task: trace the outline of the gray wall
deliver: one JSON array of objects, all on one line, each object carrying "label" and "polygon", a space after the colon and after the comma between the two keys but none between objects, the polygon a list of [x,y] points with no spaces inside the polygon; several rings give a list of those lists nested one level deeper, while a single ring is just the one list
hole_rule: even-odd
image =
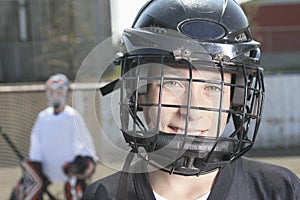
[{"label": "gray wall", "polygon": [[300,106],[299,102],[300,94],[300,73],[290,73],[286,74],[270,74],[265,77],[266,96],[262,123],[256,143],[256,147],[263,148],[275,148],[282,147],[280,148],[300,147]]},{"label": "gray wall", "polygon": [[[0,1],[0,82],[20,82],[43,81],[51,74],[59,72],[63,72],[69,75],[73,79],[83,59],[95,45],[111,36],[110,13],[110,6],[109,1],[97,0],[26,0],[23,7],[19,2],[22,0],[16,0],[6,1]],[[20,7],[25,12],[27,38],[20,37]]]}]

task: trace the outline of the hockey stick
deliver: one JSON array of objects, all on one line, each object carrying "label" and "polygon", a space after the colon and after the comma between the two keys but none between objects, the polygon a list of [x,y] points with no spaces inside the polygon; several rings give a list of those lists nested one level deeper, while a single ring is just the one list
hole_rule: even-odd
[{"label": "hockey stick", "polygon": [[[6,141],[17,156],[21,162],[25,160],[25,158],[15,145],[12,141],[7,134],[2,131],[2,127],[0,125],[0,132],[5,141]],[[45,193],[48,195],[51,200],[55,200],[55,197],[46,189],[45,188]]]},{"label": "hockey stick", "polygon": [[24,160],[24,157],[21,153],[16,147],[12,141],[10,139],[6,133],[2,132],[2,129],[0,125],[0,130],[1,134],[6,142],[7,142],[12,149],[19,159],[20,161]]}]

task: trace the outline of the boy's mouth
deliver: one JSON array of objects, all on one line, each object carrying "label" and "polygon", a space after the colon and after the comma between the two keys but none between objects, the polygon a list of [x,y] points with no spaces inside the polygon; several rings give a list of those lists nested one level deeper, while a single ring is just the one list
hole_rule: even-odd
[{"label": "boy's mouth", "polygon": [[[208,130],[208,129],[201,130],[195,129],[188,129],[187,131],[187,135],[196,136],[207,136]],[[170,131],[170,133],[177,134],[185,134],[185,129],[183,128],[181,128],[173,126],[168,126],[168,127]]]}]

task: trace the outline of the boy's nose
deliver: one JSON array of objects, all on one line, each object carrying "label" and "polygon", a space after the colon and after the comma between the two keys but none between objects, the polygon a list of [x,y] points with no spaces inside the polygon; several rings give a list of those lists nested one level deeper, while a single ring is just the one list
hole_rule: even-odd
[{"label": "boy's nose", "polygon": [[209,112],[206,111],[201,109],[201,108],[205,107],[209,104],[208,101],[203,95],[199,89],[200,88],[192,87],[191,90],[193,91],[187,91],[186,94],[183,95],[186,97],[182,98],[182,104],[187,106],[187,108],[183,107],[180,109],[181,115],[185,115],[184,116],[188,115],[189,120],[195,120],[199,119]]}]

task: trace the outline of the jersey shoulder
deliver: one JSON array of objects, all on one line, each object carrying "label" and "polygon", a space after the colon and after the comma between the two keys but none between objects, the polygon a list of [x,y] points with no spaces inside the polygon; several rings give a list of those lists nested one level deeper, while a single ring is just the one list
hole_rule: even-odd
[{"label": "jersey shoulder", "polygon": [[243,199],[247,200],[258,199],[285,199],[296,200],[300,199],[300,181],[298,177],[290,170],[286,168],[272,164],[245,157],[240,157],[234,161],[230,164],[224,167],[220,172],[213,188],[209,199]]},{"label": "jersey shoulder", "polygon": [[284,167],[261,161],[250,158],[244,157],[242,157],[239,164],[242,169],[248,174],[252,176],[267,176],[264,178],[273,178],[272,176],[276,176],[274,178],[282,178],[284,179],[288,177],[292,177],[299,180],[299,178],[290,170]]},{"label": "jersey shoulder", "polygon": [[241,172],[236,175],[244,174],[241,177],[248,181],[248,186],[256,188],[256,191],[265,191],[271,198],[280,197],[290,199],[296,199],[300,198],[300,180],[298,176],[290,170],[284,167],[264,162],[256,160],[249,158],[242,157],[237,165],[238,168],[237,171],[244,170],[245,173]]}]

